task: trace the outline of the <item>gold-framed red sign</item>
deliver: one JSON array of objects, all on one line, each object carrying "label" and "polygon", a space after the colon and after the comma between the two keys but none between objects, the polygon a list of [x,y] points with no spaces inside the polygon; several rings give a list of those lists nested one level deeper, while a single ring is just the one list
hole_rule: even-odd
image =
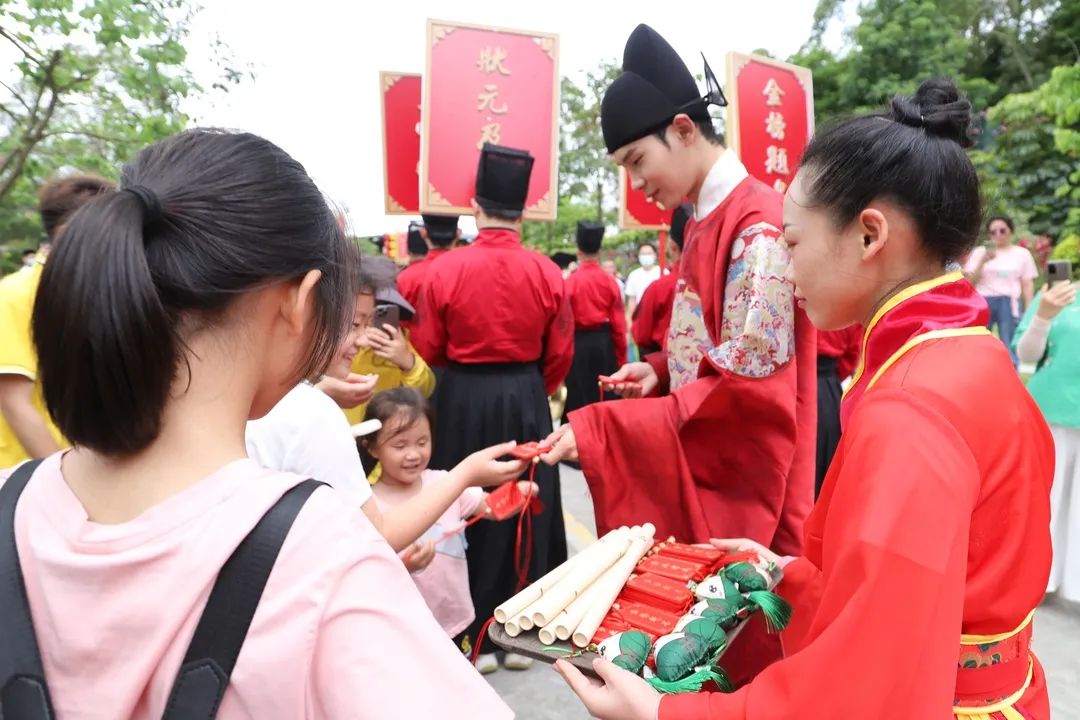
[{"label": "gold-framed red sign", "polygon": [[633,188],[625,168],[619,168],[620,188],[619,227],[625,230],[667,230],[670,226],[673,209],[664,209],[647,199],[644,193]]},{"label": "gold-framed red sign", "polygon": [[384,171],[384,197],[385,213],[389,215],[414,215],[420,212],[419,191],[420,132],[421,110],[421,74],[381,71],[379,77],[382,119]]},{"label": "gold-framed red sign", "polygon": [[558,36],[553,34],[488,27],[429,19],[427,25],[427,55],[423,87],[420,178],[420,207],[423,212],[450,214],[471,214],[480,149],[487,142],[528,150],[535,158],[524,214],[530,220],[555,220],[557,207],[559,81],[558,66]]},{"label": "gold-framed red sign", "polygon": [[732,52],[727,54],[727,137],[728,147],[734,149],[750,174],[781,192],[785,191],[796,171],[804,151],[814,131],[814,115],[812,73],[810,69],[760,56]]}]

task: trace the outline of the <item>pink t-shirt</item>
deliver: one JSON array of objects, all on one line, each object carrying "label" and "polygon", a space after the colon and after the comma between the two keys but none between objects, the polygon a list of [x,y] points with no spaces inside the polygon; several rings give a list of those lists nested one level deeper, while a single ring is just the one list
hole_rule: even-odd
[{"label": "pink t-shirt", "polygon": [[[472,604],[466,558],[466,545],[464,532],[460,532],[441,542],[436,547],[436,554],[430,565],[422,571],[413,574],[413,579],[436,619],[450,637],[454,637],[465,630],[475,618],[475,611]],[[420,541],[436,541],[448,531],[460,527],[463,521],[474,514],[484,498],[484,490],[480,488],[469,488],[441,515],[436,524],[421,536]],[[425,470],[421,476],[421,483],[425,486],[442,481],[447,473],[443,471]],[[381,511],[391,508],[379,496],[377,486],[374,496]]]},{"label": "pink t-shirt", "polygon": [[[976,289],[984,297],[1004,296],[1016,301],[1022,296],[1022,280],[1033,280],[1039,275],[1031,251],[1017,245],[1012,245],[1005,249],[998,249],[994,257],[985,264]],[[969,273],[975,272],[987,251],[985,247],[981,246],[972,251],[964,270]]]},{"label": "pink t-shirt", "polygon": [[[46,675],[58,718],[159,718],[219,568],[269,507],[301,477],[260,468],[252,460],[237,460],[125,524],[105,525],[92,522],[63,479],[59,453],[45,460],[23,493],[15,517],[17,543]],[[319,488],[306,503],[284,543],[243,646],[217,718],[313,718],[510,718],[513,714],[454,647],[425,606],[398,558],[361,512],[330,488]]]}]

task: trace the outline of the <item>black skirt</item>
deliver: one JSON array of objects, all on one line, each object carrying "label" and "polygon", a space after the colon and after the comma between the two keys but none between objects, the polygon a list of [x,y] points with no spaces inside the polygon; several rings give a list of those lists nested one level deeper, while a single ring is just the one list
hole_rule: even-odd
[{"label": "black skirt", "polygon": [[[600,375],[610,375],[618,369],[610,327],[606,325],[600,328],[576,331],[574,339],[574,352],[573,361],[566,379],[567,397],[562,418],[565,422],[568,413],[600,400],[598,379]],[[618,399],[613,393],[605,393],[605,400]]]},{"label": "black skirt", "polygon": [[841,434],[840,411],[842,389],[837,372],[838,358],[819,355],[817,359],[817,381],[818,385],[817,400],[818,407],[817,420],[817,438],[815,499],[819,493],[826,474],[838,446]]},{"label": "black skirt", "polygon": [[[552,430],[550,410],[542,376],[537,363],[521,364],[450,365],[444,373],[437,391],[435,441],[431,467],[449,470],[474,451],[510,440],[524,442],[545,439]],[[482,521],[466,529],[468,567],[471,592],[476,618],[464,634],[474,644],[481,624],[493,615],[494,608],[513,595],[517,581],[514,558],[517,523],[517,517],[502,522]],[[543,512],[532,518],[532,547],[528,573],[529,582],[535,581],[568,558],[557,468],[537,464],[534,480],[538,483]],[[493,652],[496,647],[487,640],[480,652]]]}]

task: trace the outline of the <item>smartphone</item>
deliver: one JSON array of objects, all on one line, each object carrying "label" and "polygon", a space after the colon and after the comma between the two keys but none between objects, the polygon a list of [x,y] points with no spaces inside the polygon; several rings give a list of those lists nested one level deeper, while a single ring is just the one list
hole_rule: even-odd
[{"label": "smartphone", "polygon": [[1048,285],[1052,287],[1056,284],[1063,281],[1071,281],[1072,277],[1072,265],[1070,260],[1057,260],[1048,262],[1047,267],[1047,277]]},{"label": "smartphone", "polygon": [[377,306],[373,315],[372,326],[381,330],[384,325],[391,325],[396,329],[400,329],[400,309],[397,305],[387,304]]}]

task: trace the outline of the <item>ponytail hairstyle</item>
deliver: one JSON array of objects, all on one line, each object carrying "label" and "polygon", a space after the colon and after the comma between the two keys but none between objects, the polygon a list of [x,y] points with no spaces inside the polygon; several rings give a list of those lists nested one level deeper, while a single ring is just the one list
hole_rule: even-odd
[{"label": "ponytail hairstyle", "polygon": [[[426,418],[434,433],[434,419],[430,404],[419,391],[412,387],[401,386],[392,389],[379,392],[370,400],[365,410],[364,421],[376,419],[382,423],[382,428],[364,437],[358,445],[363,466],[370,473],[378,462],[369,450],[378,445],[382,437],[390,437],[411,428],[422,418]],[[391,420],[400,416],[402,421],[391,424]]]},{"label": "ponytail hairstyle", "polygon": [[160,434],[164,409],[187,352],[185,339],[190,332],[214,326],[240,295],[269,284],[299,279],[310,270],[322,271],[316,287],[313,343],[296,377],[314,377],[327,366],[351,321],[354,292],[353,256],[324,198],[303,167],[280,148],[256,135],[197,128],[166,139],[141,151],[123,170],[120,191],[100,197],[75,212],[45,267],[31,321],[45,403],[58,427],[71,442],[108,456],[128,456],[147,448]]},{"label": "ponytail hairstyle", "polygon": [[827,208],[838,227],[845,227],[876,198],[888,199],[908,212],[916,225],[924,248],[943,266],[967,253],[978,240],[981,212],[978,177],[965,149],[971,145],[967,134],[971,119],[971,104],[961,96],[953,80],[933,78],[922,83],[913,97],[894,96],[888,111],[846,119],[831,126],[813,138],[804,154],[801,169],[809,205]]}]

